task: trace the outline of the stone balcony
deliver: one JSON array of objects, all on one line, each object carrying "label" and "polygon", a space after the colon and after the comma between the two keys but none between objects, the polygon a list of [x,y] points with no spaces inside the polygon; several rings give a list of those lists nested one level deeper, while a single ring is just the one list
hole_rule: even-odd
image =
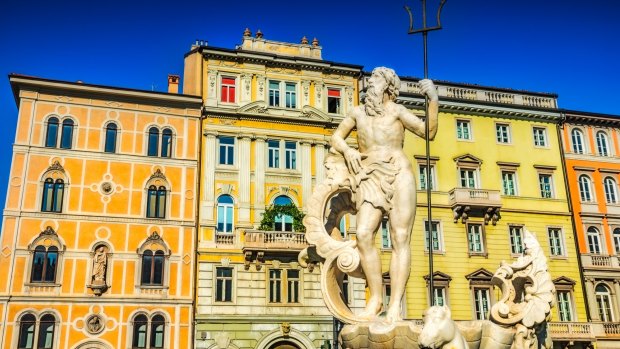
[{"label": "stone balcony", "polygon": [[594,324],[579,322],[550,322],[548,325],[548,330],[551,336],[552,340],[557,341],[594,341],[596,337],[595,333]]},{"label": "stone balcony", "polygon": [[276,231],[245,230],[244,235],[244,241],[241,242],[243,252],[245,256],[245,261],[246,269],[249,269],[250,263],[255,262],[257,270],[260,270],[261,264],[268,260],[279,260],[285,262],[296,261],[298,254],[305,248],[309,246],[305,238],[305,233],[296,232]]},{"label": "stone balcony", "polygon": [[585,269],[607,269],[620,270],[620,262],[618,256],[613,256],[598,254],[582,254],[581,257],[582,267]]},{"label": "stone balcony", "polygon": [[471,188],[453,188],[449,193],[449,204],[453,211],[455,224],[460,219],[462,223],[466,223],[469,217],[483,217],[486,225],[491,221],[494,226],[500,218],[500,210],[502,206],[500,192],[496,190],[491,190]]}]

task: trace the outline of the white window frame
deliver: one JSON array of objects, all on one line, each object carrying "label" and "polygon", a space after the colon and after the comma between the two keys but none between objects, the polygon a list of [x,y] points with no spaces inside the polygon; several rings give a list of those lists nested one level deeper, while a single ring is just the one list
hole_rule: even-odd
[{"label": "white window frame", "polygon": [[511,144],[511,133],[510,124],[506,123],[497,123],[495,124],[496,142],[499,144]]},{"label": "white window frame", "polygon": [[[485,237],[484,224],[481,222],[468,222],[466,225],[466,230],[468,246],[468,251],[469,255],[486,255]],[[472,234],[472,228],[478,227],[477,235],[479,236],[479,244],[478,242],[479,248],[477,249],[472,249],[475,245],[474,234]]]},{"label": "white window frame", "polygon": [[[612,293],[610,287],[603,283],[599,283],[595,287],[595,294],[596,304],[597,310],[601,316],[600,321],[607,322],[615,322],[614,302],[612,300]],[[601,304],[604,298],[609,309],[609,314],[601,311]],[[605,294],[599,293],[596,289],[601,284],[608,290]]]},{"label": "white window frame", "polygon": [[[461,140],[472,141],[473,139],[473,131],[472,124],[471,120],[463,119],[457,119],[456,122],[456,136],[457,140]],[[465,137],[465,134],[464,129],[467,129],[467,137]],[[465,127],[463,129],[463,126],[467,126]]]},{"label": "white window frame", "polygon": [[607,204],[618,204],[618,186],[616,180],[611,176],[607,176],[603,179],[603,183],[606,201]]},{"label": "white window frame", "polygon": [[[238,75],[225,73],[218,73],[217,82],[218,82],[216,96],[217,94],[217,103],[224,105],[238,105],[240,96],[239,92],[240,88],[239,84],[240,78]],[[223,79],[227,79],[226,78],[230,79],[234,79],[235,83],[234,85],[235,91],[235,102],[226,102],[222,101],[222,94],[224,85],[223,84]],[[225,86],[231,86],[230,84]]]},{"label": "white window frame", "polygon": [[[437,241],[438,249],[433,248],[433,253],[443,253],[445,252],[443,244],[444,243],[443,238],[441,221],[437,220],[433,220],[431,224],[431,231],[432,229],[432,225],[435,224],[437,225]],[[425,252],[428,253],[429,249],[429,243],[433,244],[428,237],[429,234],[427,230],[427,220],[423,220],[423,231],[425,232],[424,239],[425,248]]]},{"label": "white window frame", "polygon": [[592,180],[589,175],[584,174],[580,174],[578,177],[579,196],[581,202],[585,202],[589,203],[596,202],[592,188]]},{"label": "white window frame", "polygon": [[[474,318],[477,320],[488,320],[492,301],[491,300],[491,293],[489,287],[474,287],[472,288],[474,307],[473,305]],[[479,296],[485,295],[486,299],[486,303],[485,300]],[[483,312],[486,304],[487,312]]]},{"label": "white window frame", "polygon": [[[218,139],[217,146],[217,159],[218,157],[217,164],[219,166],[235,166],[237,156],[236,155],[236,137],[227,135],[221,135],[216,139]],[[226,158],[232,150],[232,163],[230,164],[226,163],[222,163],[221,154],[221,150],[222,146],[226,148]],[[221,141],[222,138],[233,138],[233,144],[222,144]]]},{"label": "white window frame", "polygon": [[[283,143],[284,151],[284,168],[287,170],[296,170],[297,168],[297,154],[298,142],[285,140],[285,141],[281,142]],[[287,148],[287,144],[294,144],[295,148],[291,149]]]},{"label": "white window frame", "polygon": [[[429,166],[424,163],[418,163],[418,176],[419,174],[418,189],[421,190],[426,190],[426,174]],[[430,178],[431,184],[430,182],[431,191],[437,191],[437,182],[436,177],[435,164],[430,164]]]},{"label": "white window frame", "polygon": [[[524,251],[524,246],[523,242],[524,236],[524,227],[521,225],[509,225],[509,234],[508,234],[510,250],[511,255],[516,256],[522,255]],[[519,234],[515,234],[518,230]],[[519,246],[519,248],[516,247]]]},{"label": "white window frame", "polygon": [[571,151],[576,154],[585,154],[587,151],[584,133],[581,129],[577,128],[573,128],[570,133],[571,141]]},{"label": "white window frame", "polygon": [[[603,248],[603,243],[601,233],[601,228],[594,226],[588,226],[586,230],[586,237],[587,243],[588,253],[593,254],[600,255],[604,253]],[[589,231],[592,227],[596,232],[596,233]]]},{"label": "white window frame", "polygon": [[[269,107],[276,108],[282,108],[294,110],[299,108],[298,89],[298,82],[287,81],[274,79],[267,79],[266,100]],[[295,106],[287,106],[287,97],[289,93],[287,90],[287,86],[292,86],[290,85],[294,86],[293,94],[295,97]],[[270,97],[271,91],[277,91],[278,95],[278,103],[272,105]],[[271,83],[277,83],[278,87],[277,90],[271,88]]]},{"label": "white window frame", "polygon": [[[501,170],[502,191],[502,195],[511,196],[518,196],[519,191],[518,190],[517,179],[517,175],[516,171],[512,170]],[[508,193],[507,191],[505,174],[509,174],[512,175],[513,189],[513,193]]]},{"label": "white window frame", "polygon": [[[458,188],[480,189],[479,171],[479,167],[459,166],[458,169]],[[474,185],[473,187],[467,186],[462,185],[464,178],[468,184],[473,178]],[[468,175],[463,178],[463,170],[467,173],[471,170],[471,178],[468,173]]]},{"label": "white window frame", "polygon": [[389,221],[387,217],[384,217],[381,222],[379,227],[379,231],[381,231],[381,248],[384,249],[391,249],[392,245],[391,240],[389,224]]},{"label": "white window frame", "polygon": [[[344,93],[344,89],[340,87],[331,86],[327,86],[325,92],[325,107],[326,105],[325,111],[326,113],[334,115],[340,115],[344,114],[344,97],[343,99]],[[336,112],[329,112],[329,99],[332,98],[337,98],[335,97],[330,97],[329,94],[329,90],[338,90],[339,92],[339,97],[336,97],[339,99],[339,103],[338,108]]]},{"label": "white window frame", "polygon": [[[267,154],[266,159],[266,166],[268,170],[275,170],[294,171],[298,170],[299,162],[298,156],[299,142],[295,140],[268,139],[265,144]],[[278,159],[276,166],[270,166],[270,161],[273,154],[275,156],[276,152]],[[287,149],[286,144],[295,144],[295,149]],[[278,148],[272,147],[269,143],[272,142],[278,142]]]},{"label": "white window frame", "polygon": [[[236,279],[235,274],[235,268],[231,266],[216,266],[214,270],[214,276],[213,299],[213,303],[226,303],[230,304],[235,302],[235,289],[234,284]],[[223,280],[222,285],[223,285],[221,293],[222,297],[225,298],[226,290],[226,281],[230,280],[231,296],[231,301],[222,300],[218,300],[218,280]],[[231,269],[231,277],[218,277],[218,269]]]},{"label": "white window frame", "polygon": [[[536,147],[547,148],[548,146],[547,127],[535,126],[534,125],[533,130],[534,146]],[[542,142],[539,141],[542,140]]]},{"label": "white window frame", "polygon": [[[441,285],[439,286],[434,286],[433,294],[434,300],[434,305],[442,306],[444,305],[448,305],[446,294],[446,287]],[[438,299],[440,295],[443,301],[443,304],[438,304],[437,299],[438,301]]]},{"label": "white window frame", "polygon": [[[270,306],[279,305],[299,304],[303,303],[303,270],[280,265],[279,267],[268,268],[266,271],[267,275],[266,280],[267,280],[266,284],[267,290],[266,294],[267,298],[267,302]],[[289,278],[288,274],[289,270],[294,270],[298,271],[298,278],[292,280],[297,280],[297,302],[288,302],[289,294]],[[271,280],[272,282],[271,273],[272,270],[276,270],[280,271],[279,279],[273,279],[275,280],[279,280],[280,284],[280,302],[272,302],[272,293],[273,295],[276,288],[272,289]]]},{"label": "white window frame", "polygon": [[[566,250],[563,229],[559,227],[549,226],[547,229],[547,234],[549,245],[549,254],[551,258],[556,257],[566,257]],[[557,236],[552,236],[552,233],[557,233]]]},{"label": "white window frame", "polygon": [[[267,168],[274,168],[272,169],[280,168],[281,158],[280,154],[281,152],[281,140],[270,139],[266,141],[267,149]],[[270,143],[270,142],[275,143],[277,143],[277,147],[272,147]],[[272,155],[273,157],[274,166],[269,165],[272,161]]]},{"label": "white window frame", "polygon": [[[563,322],[571,322],[575,320],[575,314],[573,304],[573,296],[571,290],[557,290],[556,293],[558,313],[558,321]],[[562,313],[568,313],[568,319],[563,318]]]},{"label": "white window frame", "polygon": [[[233,234],[235,229],[234,214],[234,197],[232,204],[228,203],[221,203],[220,205],[219,199],[223,196],[228,194],[223,194],[218,196],[216,203],[216,229],[218,233]],[[220,212],[219,207],[222,207],[224,214],[223,218],[224,224],[224,230],[220,232],[217,228],[218,223],[219,225]],[[225,229],[228,216],[227,209],[230,209],[231,214],[230,215],[231,227],[231,231],[227,231]]]},{"label": "white window frame", "polygon": [[614,244],[614,251],[616,255],[620,255],[620,227],[614,227],[614,229],[612,231],[612,237]]},{"label": "white window frame", "polygon": [[[553,174],[549,173],[538,172],[539,191],[540,197],[543,198],[551,199],[555,198],[553,179]],[[548,183],[544,183],[542,182],[543,178],[548,178]],[[545,185],[548,184],[549,186],[548,190],[544,189],[543,188],[543,184]],[[549,192],[549,196],[544,195]]]},{"label": "white window frame", "polygon": [[[609,135],[604,131],[599,129],[596,133],[595,137],[597,150],[597,155],[607,157],[611,156],[611,151],[609,139]],[[603,138],[599,137],[601,134]]]}]

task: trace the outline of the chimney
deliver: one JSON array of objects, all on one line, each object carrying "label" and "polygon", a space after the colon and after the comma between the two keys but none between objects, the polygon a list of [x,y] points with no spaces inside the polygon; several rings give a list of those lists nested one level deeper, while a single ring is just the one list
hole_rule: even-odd
[{"label": "chimney", "polygon": [[168,93],[172,93],[177,94],[179,93],[179,86],[180,76],[178,75],[169,74],[168,77]]}]

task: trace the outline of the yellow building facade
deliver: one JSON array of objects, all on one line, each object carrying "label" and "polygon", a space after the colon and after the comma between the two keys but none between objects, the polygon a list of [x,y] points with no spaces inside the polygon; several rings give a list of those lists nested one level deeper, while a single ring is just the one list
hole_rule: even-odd
[{"label": "yellow building facade", "polygon": [[[170,93],[160,93],[11,75],[10,80],[18,107],[18,121],[0,243],[0,273],[8,282],[0,283],[0,348],[192,348],[192,339],[194,250],[196,231],[196,210],[201,98]],[[178,77],[170,76],[171,88],[178,86]]]}]

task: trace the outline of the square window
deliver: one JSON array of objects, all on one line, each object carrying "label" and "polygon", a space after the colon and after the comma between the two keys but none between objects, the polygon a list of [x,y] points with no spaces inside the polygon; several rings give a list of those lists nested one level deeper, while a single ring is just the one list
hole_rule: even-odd
[{"label": "square window", "polygon": [[340,114],[341,112],[340,108],[341,106],[341,90],[339,89],[332,88],[328,88],[328,95],[327,99],[328,107],[328,113],[336,114]]},{"label": "square window", "polygon": [[547,139],[546,128],[538,127],[534,127],[533,130],[534,145],[540,147],[546,147],[547,145]]},{"label": "square window", "polygon": [[564,256],[564,251],[562,231],[560,228],[548,228],[548,232],[549,244],[551,252],[551,256]]},{"label": "square window", "polygon": [[234,161],[234,149],[235,141],[234,137],[219,137],[219,164],[226,165],[233,165]]},{"label": "square window", "polygon": [[221,82],[221,88],[220,92],[221,98],[221,102],[228,103],[235,103],[236,87],[236,79],[231,77],[222,77]]},{"label": "square window", "polygon": [[472,138],[471,128],[471,124],[469,120],[457,120],[457,139],[464,140],[471,140]]},{"label": "square window", "polygon": [[510,143],[510,126],[507,124],[496,124],[496,139],[498,143],[502,143],[506,144]]},{"label": "square window", "polygon": [[514,196],[517,194],[516,185],[516,173],[512,171],[502,171],[502,194],[505,195]]}]

